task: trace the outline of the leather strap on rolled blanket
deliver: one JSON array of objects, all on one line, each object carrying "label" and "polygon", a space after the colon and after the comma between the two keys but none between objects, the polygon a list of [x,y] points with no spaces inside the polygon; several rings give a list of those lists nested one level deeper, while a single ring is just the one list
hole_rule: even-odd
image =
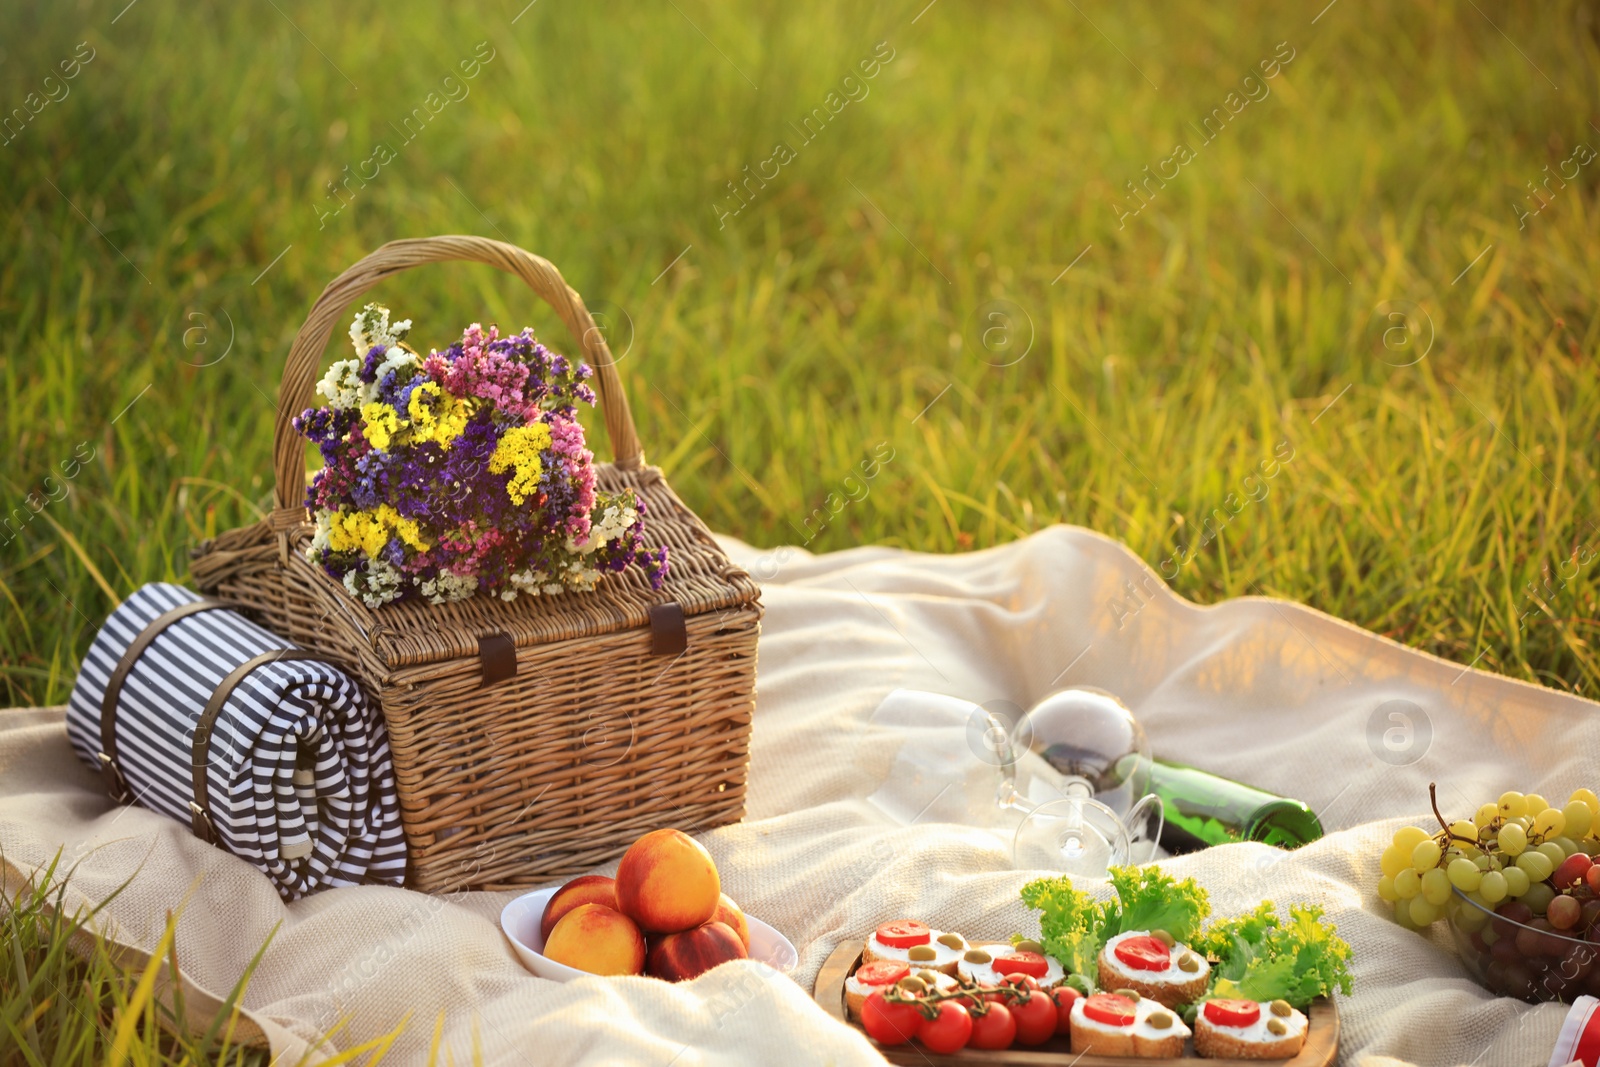
[{"label": "leather strap on rolled blanket", "polygon": [[[288,900],[330,885],[363,883],[400,884],[404,874],[404,842],[382,716],[365,700],[354,680],[327,657],[292,647],[221,604],[174,585],[151,585],[138,591],[112,613],[86,656],[69,709],[69,733],[80,756],[99,768],[110,796],[119,803],[136,802],[188,823],[197,837],[239,855],[265,872]],[[213,760],[213,740],[226,743],[231,761]]]}]

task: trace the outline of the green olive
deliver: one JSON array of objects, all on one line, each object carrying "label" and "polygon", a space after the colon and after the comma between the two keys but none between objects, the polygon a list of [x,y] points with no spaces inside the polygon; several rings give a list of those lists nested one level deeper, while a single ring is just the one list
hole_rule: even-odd
[{"label": "green olive", "polygon": [[922,979],[914,975],[909,975],[899,980],[897,987],[903,992],[915,994],[920,994],[926,991],[927,986]]},{"label": "green olive", "polygon": [[1199,971],[1200,965],[1198,958],[1191,953],[1185,953],[1178,961],[1179,969],[1187,973],[1194,973]]},{"label": "green olive", "polygon": [[964,959],[969,963],[981,965],[991,963],[993,957],[987,952],[981,949],[972,949],[965,953]]},{"label": "green olive", "polygon": [[1270,1010],[1273,1015],[1281,1017],[1288,1017],[1292,1014],[1293,1010],[1292,1006],[1285,1000],[1279,999],[1271,1002],[1270,1006]]},{"label": "green olive", "polygon": [[1278,1018],[1273,1018],[1268,1021],[1267,1026],[1268,1031],[1276,1036],[1282,1036],[1287,1033],[1287,1029],[1284,1023]]},{"label": "green olive", "polygon": [[1123,988],[1114,991],[1116,995],[1122,996],[1136,1002],[1141,999],[1141,995],[1137,990],[1130,988]]},{"label": "green olive", "polygon": [[1150,935],[1171,949],[1175,944],[1175,940],[1170,933],[1163,930],[1156,930]]},{"label": "green olive", "polygon": [[919,945],[909,949],[908,954],[908,958],[912,961],[924,962],[933,960],[937,958],[937,952],[933,947],[926,945]]},{"label": "green olive", "polygon": [[1037,942],[1032,940],[1024,939],[1017,942],[1014,947],[1016,951],[1023,952],[1031,952],[1039,954],[1043,954],[1043,947]]},{"label": "green olive", "polygon": [[956,950],[962,950],[966,948],[966,942],[959,934],[951,933],[944,933],[937,939],[939,943],[949,948]]},{"label": "green olive", "polygon": [[920,978],[929,988],[936,988],[939,980],[941,976],[940,972],[929,970],[921,970],[916,973],[916,977]]},{"label": "green olive", "polygon": [[1152,1028],[1164,1030],[1171,1027],[1174,1021],[1173,1016],[1163,1011],[1157,1011],[1151,1013],[1147,1018],[1148,1023]]}]

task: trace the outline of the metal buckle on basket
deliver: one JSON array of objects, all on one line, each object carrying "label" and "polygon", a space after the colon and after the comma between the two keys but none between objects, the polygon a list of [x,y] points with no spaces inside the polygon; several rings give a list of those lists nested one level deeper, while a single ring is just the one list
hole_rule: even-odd
[{"label": "metal buckle on basket", "polygon": [[100,763],[103,781],[110,799],[115,803],[124,805],[132,803],[132,793],[114,758],[103,752],[98,752],[97,756]]},{"label": "metal buckle on basket", "polygon": [[189,806],[191,813],[191,829],[195,836],[208,844],[215,846],[218,842],[218,837],[213,823],[207,811],[191,799]]}]

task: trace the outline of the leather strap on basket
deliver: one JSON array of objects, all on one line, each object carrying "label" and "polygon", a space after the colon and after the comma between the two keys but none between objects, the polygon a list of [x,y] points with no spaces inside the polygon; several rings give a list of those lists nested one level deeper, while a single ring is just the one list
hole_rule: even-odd
[{"label": "leather strap on basket", "polygon": [[158,636],[174,622],[194,614],[227,607],[216,601],[203,599],[181,605],[157,616],[133,640],[120,658],[110,677],[102,701],[100,719],[101,748],[97,755],[107,793],[116,804],[132,803],[133,795],[119,766],[116,730],[116,713],[121,691],[130,672],[140,656]]},{"label": "leather strap on basket", "polygon": [[334,278],[316,300],[294,341],[285,366],[276,415],[274,446],[276,507],[267,523],[279,534],[281,556],[287,558],[289,533],[305,521],[305,454],[302,439],[292,427],[292,420],[311,404],[319,363],[335,326],[343,321],[349,306],[375,285],[407,269],[428,263],[457,260],[485,263],[517,276],[554,309],[579,345],[583,357],[596,372],[596,385],[616,466],[625,469],[640,469],[644,462],[639,438],[607,342],[578,295],[548,261],[510,244],[476,236],[456,235],[390,241]]},{"label": "leather strap on basket", "polygon": [[227,700],[237,686],[254,671],[264,665],[277,662],[310,660],[340,666],[337,661],[317,653],[296,649],[277,649],[260,654],[240,665],[230,672],[210,697],[196,727],[192,747],[192,779],[193,797],[190,802],[191,828],[196,837],[214,846],[220,843],[209,810],[209,784],[207,774],[209,762],[211,736],[216,720]]},{"label": "leather strap on basket", "polygon": [[650,626],[652,642],[651,653],[656,656],[677,656],[687,649],[686,619],[681,606],[673,600],[651,606],[649,613]]}]

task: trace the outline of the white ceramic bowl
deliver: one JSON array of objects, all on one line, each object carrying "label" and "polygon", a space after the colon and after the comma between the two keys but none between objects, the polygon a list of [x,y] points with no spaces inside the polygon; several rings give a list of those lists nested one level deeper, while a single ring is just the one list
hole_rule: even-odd
[{"label": "white ceramic bowl", "polygon": [[[546,904],[558,889],[552,888],[532,892],[514,899],[502,911],[501,926],[518,957],[529,970],[539,977],[561,982],[587,976],[584,972],[547,958],[541,952],[544,943],[539,931],[540,922]],[[790,972],[799,960],[794,945],[776,929],[756,918],[746,914],[751,940],[749,958],[763,962],[783,973]]]}]

